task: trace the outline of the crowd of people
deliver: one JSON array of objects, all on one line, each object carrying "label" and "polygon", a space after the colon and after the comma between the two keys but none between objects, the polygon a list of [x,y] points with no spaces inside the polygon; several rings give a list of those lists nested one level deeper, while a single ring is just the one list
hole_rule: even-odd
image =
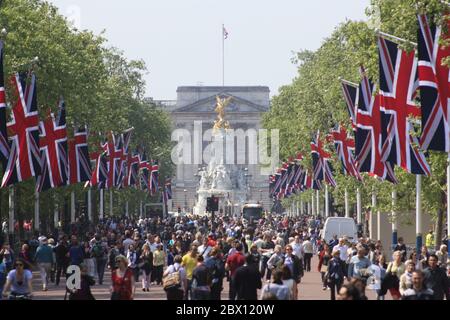
[{"label": "crowd of people", "polygon": [[4,244],[0,252],[0,291],[4,298],[32,297],[32,268],[39,270],[42,290],[47,291],[51,282],[56,286],[66,286],[67,270],[69,266],[79,266],[81,273],[81,286],[76,289],[66,288],[66,298],[72,300],[84,300],[95,299],[90,288],[96,284],[103,284],[106,270],[111,274],[111,300],[133,300],[137,289],[148,293],[151,286],[162,287],[169,300],[220,300],[223,296],[222,292],[228,284],[228,300],[297,300],[301,291],[301,283],[305,273],[311,272],[311,260],[317,256],[319,273],[323,290],[330,290],[330,299],[355,300],[367,300],[366,290],[375,290],[377,299],[383,300],[389,293],[392,299],[419,300],[435,300],[450,299],[449,284],[449,262],[446,245],[442,245],[438,251],[431,253],[425,244],[420,252],[408,250],[401,237],[392,254],[383,248],[382,243],[362,237],[353,241],[345,236],[335,236],[328,242],[321,239],[320,230],[323,224],[321,217],[292,217],[270,214],[252,224],[238,218],[229,217],[219,214],[212,221],[207,217],[186,216],[182,217],[131,219],[127,217],[106,219],[86,229],[83,225],[74,225],[68,233],[60,229],[50,235],[36,237],[24,243],[17,256],[8,244]]}]

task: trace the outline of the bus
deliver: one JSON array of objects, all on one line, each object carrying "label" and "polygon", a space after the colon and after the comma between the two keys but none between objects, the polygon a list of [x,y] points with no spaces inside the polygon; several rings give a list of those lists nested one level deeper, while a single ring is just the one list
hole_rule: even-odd
[{"label": "bus", "polygon": [[257,204],[245,204],[243,207],[242,214],[243,212],[243,218],[245,219],[251,224],[255,223],[263,217],[263,205],[261,204],[255,203]]}]

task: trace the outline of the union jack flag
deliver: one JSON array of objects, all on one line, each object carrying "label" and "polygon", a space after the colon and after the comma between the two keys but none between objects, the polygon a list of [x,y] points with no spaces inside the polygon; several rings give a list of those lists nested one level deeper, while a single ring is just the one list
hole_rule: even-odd
[{"label": "union jack flag", "polygon": [[93,164],[94,168],[91,178],[90,182],[90,186],[98,186],[99,189],[103,189],[106,187],[106,183],[108,178],[107,165],[108,160],[106,155],[106,151],[104,151],[104,146],[107,142],[97,144],[97,150],[90,153],[90,159]]},{"label": "union jack flag", "polygon": [[358,86],[351,83],[345,80],[341,80],[342,89],[343,91],[343,95],[346,103],[348,114],[349,112],[350,120],[352,125],[353,131],[356,131],[356,104],[358,100]]},{"label": "union jack flag", "polygon": [[280,190],[278,193],[278,199],[280,199],[284,198],[286,187],[286,185],[288,178],[287,170],[288,171],[289,164],[285,162],[283,162],[281,170],[281,177],[280,186]]},{"label": "union jack flag", "polygon": [[321,181],[314,179],[314,174],[310,173],[309,169],[308,171],[307,169],[305,172],[303,184],[303,190],[307,190],[311,189],[316,190],[322,190]]},{"label": "union jack flag", "polygon": [[150,193],[150,177],[152,169],[152,167],[147,159],[147,156],[145,151],[144,151],[139,164],[139,169],[141,173],[141,181],[140,185],[142,190],[149,190]]},{"label": "union jack flag", "polygon": [[156,194],[158,190],[158,186],[159,182],[158,183],[159,173],[159,166],[157,161],[153,161],[152,160],[153,164],[151,167],[151,172],[150,179],[151,177],[150,186],[150,193],[151,195],[155,195]]},{"label": "union jack flag", "polygon": [[56,188],[67,184],[68,180],[68,167],[67,140],[66,119],[65,104],[63,99],[61,99],[58,105],[59,112],[57,120],[52,112],[44,122],[40,121],[40,139],[41,161],[41,173],[38,177],[36,185],[37,192],[45,191],[52,188]]},{"label": "union jack flag", "polygon": [[414,50],[408,53],[399,48],[397,44],[380,36],[378,42],[380,77],[380,95],[382,131],[382,160],[395,164],[401,167],[409,173],[429,175],[430,171],[424,155],[412,144],[418,140],[411,136],[410,131],[412,127],[408,118],[410,116],[418,118],[422,115],[419,107],[415,104],[414,99],[416,95],[418,85],[417,72],[417,61]]},{"label": "union jack flag", "polygon": [[139,171],[140,157],[138,152],[137,149],[134,155],[130,153],[128,154],[127,167],[127,177],[125,180],[125,186],[128,187],[133,186],[137,187],[137,184],[139,176]]},{"label": "union jack flag", "polygon": [[368,78],[363,67],[360,68],[362,79],[359,89],[359,95],[357,107],[357,129],[355,135],[355,156],[357,167],[359,172],[367,172],[384,180],[384,179],[393,183],[397,182],[391,162],[384,162],[381,156],[381,122],[380,101],[380,94],[372,95],[375,89],[373,84]]},{"label": "union jack flag", "polygon": [[363,180],[361,174],[358,172],[355,159],[354,160],[353,152],[355,145],[354,139],[349,137],[346,130],[344,126],[340,125],[339,128],[332,131],[330,137],[334,142],[337,154],[340,161],[345,174],[354,177],[361,182]]},{"label": "union jack flag", "polygon": [[8,141],[7,126],[6,102],[5,89],[4,79],[3,60],[3,51],[4,45],[3,41],[0,41],[0,160],[2,164],[4,170],[6,170],[7,164],[10,154],[10,146]]},{"label": "union jack flag", "polygon": [[[440,45],[440,39],[448,42],[449,34],[444,34],[442,29],[431,23],[426,15],[418,15],[419,31],[418,40],[420,93],[422,110],[422,130],[420,140],[421,147],[425,150],[430,150],[450,152],[450,130],[449,107],[450,95],[449,70],[448,66],[443,63],[444,59],[450,56],[450,46],[445,46]],[[450,21],[447,19],[447,28],[450,28]]]},{"label": "union jack flag", "polygon": [[80,127],[74,131],[74,137],[68,141],[69,175],[69,182],[71,185],[92,180],[91,179],[92,171],[91,167],[87,141],[88,139],[88,133],[86,127]]},{"label": "union jack flag", "polygon": [[116,143],[116,138],[112,131],[108,136],[108,140],[104,147],[107,151],[108,161],[107,167],[108,177],[106,185],[108,189],[118,186],[119,175],[120,171],[120,167],[122,160],[121,137],[118,138]]},{"label": "union jack flag", "polygon": [[10,154],[2,182],[2,187],[17,183],[39,175],[40,171],[39,129],[39,124],[36,87],[36,78],[33,72],[28,74],[24,73],[14,75],[14,83],[18,99],[16,104],[12,111],[12,120],[7,125],[7,129],[9,133],[10,147]]},{"label": "union jack flag", "polygon": [[331,165],[328,160],[332,157],[330,154],[324,150],[323,145],[320,139],[320,133],[318,132],[315,139],[311,144],[311,151],[313,162],[314,179],[320,181],[324,180],[329,184],[334,187],[336,187],[336,182],[334,179]]},{"label": "union jack flag", "polygon": [[118,148],[121,152],[121,158],[119,162],[119,169],[117,182],[116,186],[119,187],[123,187],[127,185],[127,181],[128,173],[127,174],[128,166],[127,164],[129,152],[129,146],[131,138],[132,132],[135,128],[131,128],[129,129],[128,129],[121,135]]}]

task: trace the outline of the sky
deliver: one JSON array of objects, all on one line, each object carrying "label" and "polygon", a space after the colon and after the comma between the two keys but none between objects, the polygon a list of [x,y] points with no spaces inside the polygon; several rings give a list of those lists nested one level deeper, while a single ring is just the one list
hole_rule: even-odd
[{"label": "sky", "polygon": [[319,48],[324,39],[331,34],[338,24],[348,19],[355,20],[366,20],[365,9],[371,0],[221,0],[129,0],[125,1],[111,0],[48,0],[60,9],[60,13],[64,15],[80,29],[88,29],[99,35],[103,30],[110,46],[120,48],[128,59],[141,59],[145,61],[149,73],[145,75],[147,96],[159,100],[175,100],[177,86],[202,85],[222,85],[222,23],[229,34],[225,42],[225,85],[248,85],[269,86],[272,96],[277,94],[279,87],[291,83],[297,72],[297,68],[291,61],[295,52],[306,49],[313,50]]}]

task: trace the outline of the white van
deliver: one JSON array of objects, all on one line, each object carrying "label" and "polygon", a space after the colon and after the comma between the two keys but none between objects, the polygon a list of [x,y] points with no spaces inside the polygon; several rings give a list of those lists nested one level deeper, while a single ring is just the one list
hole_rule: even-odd
[{"label": "white van", "polygon": [[328,243],[332,240],[334,235],[337,235],[338,239],[343,236],[347,236],[350,242],[358,242],[357,228],[356,224],[352,218],[338,217],[329,217],[326,221],[323,229],[321,233],[322,238]]}]

